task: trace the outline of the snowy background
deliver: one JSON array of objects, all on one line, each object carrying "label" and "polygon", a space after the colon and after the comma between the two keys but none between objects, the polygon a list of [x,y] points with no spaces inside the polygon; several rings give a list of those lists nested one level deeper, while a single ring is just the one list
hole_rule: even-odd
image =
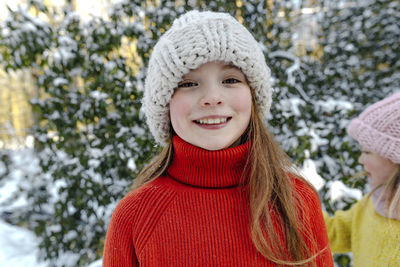
[{"label": "snowy background", "polygon": [[[38,244],[39,242],[35,234],[24,227],[20,227],[12,225],[0,219],[0,267],[48,267],[47,263],[38,261],[38,255],[39,251]],[[3,213],[14,209],[21,208],[30,205],[25,198],[21,197],[13,201],[11,206],[6,204],[15,194],[21,187],[29,187],[29,184],[24,184],[24,180],[27,175],[31,175],[36,173],[40,170],[38,164],[38,160],[31,149],[21,149],[12,154],[12,170],[8,177],[7,181],[0,186],[0,215],[7,216]],[[63,266],[69,266],[71,259],[67,254],[59,259],[58,263]],[[101,259],[89,265],[88,267],[102,267]],[[0,174],[6,171],[0,160]]]}]

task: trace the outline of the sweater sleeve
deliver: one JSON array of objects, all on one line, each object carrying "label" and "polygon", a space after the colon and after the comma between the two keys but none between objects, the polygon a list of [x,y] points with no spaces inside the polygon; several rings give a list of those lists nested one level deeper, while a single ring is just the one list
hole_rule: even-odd
[{"label": "sweater sleeve", "polygon": [[107,231],[105,242],[103,258],[103,267],[118,267],[122,266],[127,267],[139,266],[135,251],[132,229],[132,217],[131,205],[126,198],[121,200],[114,211]]},{"label": "sweater sleeve", "polygon": [[327,212],[324,212],[324,217],[327,228],[330,245],[333,252],[338,253],[344,253],[352,251],[351,235],[352,237],[352,225],[354,217],[354,212],[357,206],[357,204],[350,209],[345,211],[339,210],[335,212],[334,216],[330,217]]}]

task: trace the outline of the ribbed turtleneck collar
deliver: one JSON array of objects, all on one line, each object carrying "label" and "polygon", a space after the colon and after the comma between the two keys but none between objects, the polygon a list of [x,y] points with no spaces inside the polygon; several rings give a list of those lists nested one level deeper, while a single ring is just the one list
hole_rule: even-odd
[{"label": "ribbed turtleneck collar", "polygon": [[168,170],[169,175],[181,183],[197,187],[210,188],[220,188],[237,186],[243,184],[243,179],[242,174],[250,148],[250,143],[246,143],[235,147],[214,151],[206,150],[190,144],[186,142],[176,135],[173,139],[174,155],[173,161]]}]

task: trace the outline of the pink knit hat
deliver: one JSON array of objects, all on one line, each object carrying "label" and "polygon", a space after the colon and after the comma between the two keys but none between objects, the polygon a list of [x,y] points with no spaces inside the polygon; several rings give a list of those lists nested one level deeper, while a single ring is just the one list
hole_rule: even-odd
[{"label": "pink knit hat", "polygon": [[376,104],[371,105],[356,118],[351,121],[347,129],[348,134],[358,141],[363,148],[368,150],[390,160],[396,164],[400,164],[400,92],[398,92],[393,95],[375,103]]}]

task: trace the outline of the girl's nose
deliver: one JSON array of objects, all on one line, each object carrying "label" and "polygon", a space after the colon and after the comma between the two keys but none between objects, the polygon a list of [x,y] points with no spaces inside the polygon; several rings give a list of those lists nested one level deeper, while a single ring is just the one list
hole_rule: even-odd
[{"label": "girl's nose", "polygon": [[214,106],[222,104],[222,100],[221,100],[218,98],[206,98],[208,99],[204,99],[204,101],[202,103],[203,106]]},{"label": "girl's nose", "polygon": [[201,105],[204,106],[215,106],[220,105],[224,103],[223,97],[217,84],[213,86],[207,86],[207,88],[203,88],[204,92],[203,96],[201,100]]}]

